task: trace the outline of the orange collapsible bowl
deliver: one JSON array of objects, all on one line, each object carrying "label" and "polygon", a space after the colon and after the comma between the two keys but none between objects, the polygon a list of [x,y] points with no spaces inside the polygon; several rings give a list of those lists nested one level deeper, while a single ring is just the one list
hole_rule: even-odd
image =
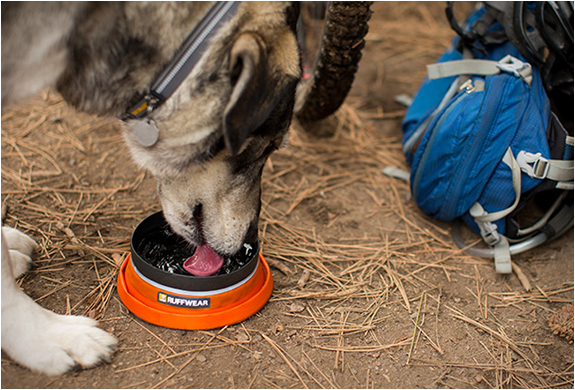
[{"label": "orange collapsible bowl", "polygon": [[132,234],[131,252],[124,261],[120,270],[117,287],[120,299],[132,313],[145,321],[155,325],[174,329],[201,330],[217,328],[241,322],[258,312],[269,300],[273,287],[273,279],[267,262],[257,250],[251,259],[238,269],[228,274],[203,277],[166,272],[147,262],[137,250],[149,234],[160,226],[168,226],[161,211],[144,219]]}]

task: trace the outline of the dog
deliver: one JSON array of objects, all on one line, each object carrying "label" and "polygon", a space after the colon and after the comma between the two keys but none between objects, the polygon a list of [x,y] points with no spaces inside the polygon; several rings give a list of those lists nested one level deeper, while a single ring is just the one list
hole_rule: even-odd
[{"label": "dog", "polygon": [[[150,100],[138,105],[157,79],[174,61],[191,31],[201,24],[213,8],[210,2],[136,2],[22,3],[2,2],[2,105],[25,98],[53,84],[68,103],[82,111],[102,116],[112,116],[124,119],[124,137],[137,164],[147,169],[155,176],[165,217],[173,230],[195,246],[207,246],[219,256],[229,256],[239,251],[243,243],[256,241],[260,203],[261,172],[269,155],[284,144],[292,115],[295,91],[301,72],[296,32],[299,5],[289,2],[247,2],[236,5],[233,15],[221,22],[191,72],[182,78],[170,97],[152,110]],[[2,349],[19,364],[45,374],[60,375],[76,365],[89,368],[103,360],[110,360],[117,343],[115,338],[97,327],[95,321],[84,317],[57,315],[40,307],[16,286],[14,279],[29,269],[36,242],[21,232],[5,226],[2,230]],[[139,111],[133,107],[146,107]]]}]

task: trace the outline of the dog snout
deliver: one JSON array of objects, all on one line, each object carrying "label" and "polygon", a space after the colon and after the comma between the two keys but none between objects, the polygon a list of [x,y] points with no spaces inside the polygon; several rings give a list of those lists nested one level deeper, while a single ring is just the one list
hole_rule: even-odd
[{"label": "dog snout", "polygon": [[258,220],[256,217],[256,220],[251,222],[244,238],[243,242],[252,244],[258,241]]},{"label": "dog snout", "polygon": [[186,222],[187,227],[188,226],[194,226],[201,230],[202,224],[203,215],[202,213],[203,207],[201,203],[197,203],[192,207],[191,218],[191,219]]},{"label": "dog snout", "polygon": [[[186,228],[197,232],[197,244],[202,244],[207,242],[209,244],[219,246],[214,242],[208,242],[210,241],[206,236],[204,230],[209,227],[210,223],[209,219],[205,220],[203,204],[197,202],[191,209],[190,217],[184,221],[184,225]],[[235,246],[245,243],[253,244],[258,241],[258,216],[256,215],[255,219],[251,221],[247,221],[247,226],[244,225],[243,235],[241,230],[235,233],[236,241]],[[227,224],[233,225],[232,221],[235,221],[235,217],[230,220],[219,221],[222,222],[221,229],[222,233],[230,230],[234,230],[231,226],[227,226]],[[226,241],[230,239],[230,237],[220,236],[215,239],[215,241]],[[232,254],[231,252],[226,254],[228,255]]]},{"label": "dog snout", "polygon": [[[175,233],[181,236],[193,245],[208,244],[219,256],[231,256],[241,249],[244,243],[256,243],[258,236],[258,220],[260,208],[260,180],[252,174],[232,174],[233,168],[228,160],[222,157],[213,160],[199,167],[191,167],[176,177],[159,178],[160,185],[159,194],[167,221]],[[259,165],[253,168],[259,169]]]},{"label": "dog snout", "polygon": [[196,246],[203,244],[206,241],[203,233],[203,207],[201,203],[197,203],[184,212],[180,214],[178,218],[179,222],[183,227],[183,229],[174,229],[174,224],[172,225],[174,230]]}]

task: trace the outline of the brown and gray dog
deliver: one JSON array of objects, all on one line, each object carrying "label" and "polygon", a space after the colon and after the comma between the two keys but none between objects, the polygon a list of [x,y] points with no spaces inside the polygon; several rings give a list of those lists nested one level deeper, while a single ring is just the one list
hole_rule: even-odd
[{"label": "brown and gray dog", "polygon": [[[133,118],[125,121],[125,138],[137,163],[151,171],[158,181],[158,189],[165,216],[174,231],[196,246],[208,245],[220,256],[235,254],[243,244],[257,239],[261,173],[267,157],[284,143],[292,114],[295,90],[300,74],[300,67],[295,27],[299,12],[298,6],[287,2],[247,2],[241,4],[234,15],[222,25],[197,63],[170,98],[143,119]],[[55,85],[66,101],[80,110],[98,115],[122,117],[149,88],[152,82],[170,63],[187,37],[213,5],[208,2],[28,3],[10,3],[2,2],[2,104],[25,98],[49,85]],[[98,328],[93,320],[82,317],[57,315],[40,307],[18,288],[13,279],[28,270],[35,241],[15,229],[3,228],[2,241],[2,349],[18,363],[46,374],[61,374],[77,364],[86,368],[109,359],[116,345],[115,338]],[[144,121],[154,124],[157,133],[152,143],[141,142],[135,132]]]}]

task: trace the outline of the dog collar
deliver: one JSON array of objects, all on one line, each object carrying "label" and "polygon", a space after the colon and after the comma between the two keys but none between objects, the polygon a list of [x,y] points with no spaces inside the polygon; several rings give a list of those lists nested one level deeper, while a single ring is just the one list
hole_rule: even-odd
[{"label": "dog collar", "polygon": [[[191,32],[179,49],[178,53],[161,74],[154,79],[149,90],[141,95],[136,104],[132,105],[121,117],[122,120],[139,119],[144,118],[168,99],[176,90],[190,73],[208,47],[210,38],[216,34],[224,22],[228,21],[236,14],[241,2],[229,1],[217,2],[211,7],[206,15]],[[136,139],[144,146],[151,146],[158,140],[159,132],[152,119],[141,123],[135,130]]]}]

